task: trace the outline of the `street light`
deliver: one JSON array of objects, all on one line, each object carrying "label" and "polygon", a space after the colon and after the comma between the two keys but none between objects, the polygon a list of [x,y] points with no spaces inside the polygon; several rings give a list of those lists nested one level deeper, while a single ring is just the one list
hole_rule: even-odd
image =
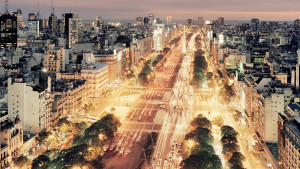
[{"label": "street light", "polygon": [[100,140],[101,140],[105,139],[105,135],[101,133],[98,135],[98,136]]}]

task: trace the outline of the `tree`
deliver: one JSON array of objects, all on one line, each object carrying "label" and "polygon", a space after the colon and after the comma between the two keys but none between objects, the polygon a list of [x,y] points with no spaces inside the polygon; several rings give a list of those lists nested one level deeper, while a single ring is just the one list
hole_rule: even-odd
[{"label": "tree", "polygon": [[218,95],[219,93],[219,96],[223,99],[220,101],[224,101],[225,103],[229,103],[231,99],[234,95],[234,92],[232,88],[226,84],[224,84],[219,91]]},{"label": "tree", "polygon": [[240,149],[239,145],[238,145],[234,143],[228,143],[230,144],[225,144],[224,143],[222,152],[226,158],[230,158],[234,152],[240,151],[238,150]]},{"label": "tree", "polygon": [[210,121],[206,118],[202,118],[196,117],[196,118],[192,120],[191,125],[193,128],[201,127],[202,128],[206,128],[210,130],[211,130],[212,126]]},{"label": "tree", "polygon": [[243,161],[245,161],[245,156],[243,155],[239,152],[235,152],[231,155],[233,156],[228,160],[228,162],[231,166],[235,166],[234,165],[243,167]]},{"label": "tree", "polygon": [[44,169],[48,167],[50,162],[51,162],[50,158],[44,155],[41,155],[39,156],[33,160],[32,165],[32,169]]},{"label": "tree", "polygon": [[213,154],[209,154],[209,153],[205,151],[201,151],[203,152],[200,152],[196,155],[192,155],[190,156],[186,159],[182,161],[181,165],[183,169],[221,169],[222,167],[221,161],[219,157],[217,155]]},{"label": "tree", "polygon": [[13,162],[14,166],[17,168],[21,168],[21,169],[25,168],[26,169],[31,167],[31,165],[32,161],[26,156],[22,156],[24,155],[17,157]]},{"label": "tree", "polygon": [[45,142],[49,135],[51,135],[51,133],[49,132],[41,132],[43,133],[39,133],[38,141],[41,143]]},{"label": "tree", "polygon": [[74,123],[74,128],[80,133],[81,133],[89,126],[84,122],[80,122],[82,123]]},{"label": "tree", "polygon": [[229,168],[231,169],[246,169],[242,166],[236,165],[234,165]]},{"label": "tree", "polygon": [[211,123],[214,125],[216,125],[220,127],[223,125],[224,121],[222,117],[220,116],[218,116],[214,118]]},{"label": "tree", "polygon": [[235,137],[231,135],[226,135],[228,136],[223,136],[221,140],[221,141],[223,145],[226,144],[231,144],[232,143],[237,144],[238,141],[237,141],[236,137]]},{"label": "tree", "polygon": [[209,129],[205,128],[198,127],[197,129],[192,131],[186,135],[186,139],[190,139],[190,138],[194,139],[200,144],[206,143],[207,144],[212,144],[213,140],[213,136],[211,135],[211,131]]},{"label": "tree", "polygon": [[213,78],[213,73],[211,72],[207,72],[206,76],[207,78],[207,80],[212,80]]},{"label": "tree", "polygon": [[242,117],[242,113],[240,111],[236,110],[233,112],[233,117],[236,122],[239,122]]},{"label": "tree", "polygon": [[149,84],[148,77],[147,79],[147,74],[145,73],[139,73],[138,76],[139,81],[140,85],[145,86]]},{"label": "tree", "polygon": [[210,154],[215,154],[215,150],[214,150],[213,146],[210,145],[205,143],[201,143],[203,144],[198,144],[193,150],[191,154],[196,155],[200,152],[203,151],[205,151],[209,153]]},{"label": "tree", "polygon": [[84,104],[86,105],[82,108],[88,113],[92,112],[95,108],[95,106],[91,103],[87,104]]},{"label": "tree", "polygon": [[226,126],[222,126],[221,129],[222,137],[226,136],[230,136],[228,135],[235,137],[239,134],[234,130],[234,128],[233,127],[225,125]]},{"label": "tree", "polygon": [[49,157],[50,161],[51,160],[55,159],[58,155],[60,151],[57,149],[53,149],[45,151],[42,155]]}]

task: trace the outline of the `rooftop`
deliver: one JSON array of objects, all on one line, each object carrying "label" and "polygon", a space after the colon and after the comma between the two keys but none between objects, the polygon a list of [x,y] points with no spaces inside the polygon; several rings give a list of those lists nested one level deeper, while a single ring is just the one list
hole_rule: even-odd
[{"label": "rooftop", "polygon": [[290,128],[296,136],[294,137],[300,138],[300,117],[296,117],[298,118],[295,118],[295,121],[287,122],[287,124],[286,124],[288,128]]},{"label": "rooftop", "polygon": [[106,64],[96,63],[98,64],[93,64],[84,66],[82,69],[83,70],[98,70],[103,68],[107,66],[107,64]]}]

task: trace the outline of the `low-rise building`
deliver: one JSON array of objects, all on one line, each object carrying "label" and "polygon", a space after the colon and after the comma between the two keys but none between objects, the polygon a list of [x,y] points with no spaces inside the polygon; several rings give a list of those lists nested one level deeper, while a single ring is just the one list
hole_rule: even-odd
[{"label": "low-rise building", "polygon": [[284,138],[284,142],[283,146],[279,148],[279,154],[280,154],[286,158],[283,158],[282,164],[282,168],[287,169],[291,169],[300,168],[300,118],[296,116],[295,120],[288,122],[286,122],[283,132]]},{"label": "low-rise building", "polygon": [[103,91],[106,90],[108,84],[109,74],[109,69],[108,65],[104,64],[93,64],[91,65],[86,65],[82,68],[81,73],[81,79],[87,81],[87,89],[88,97],[96,97],[100,96]]},{"label": "low-rise building", "polygon": [[12,159],[18,157],[21,152],[21,149],[23,145],[23,135],[22,124],[19,117],[17,117],[12,121],[8,119],[3,122],[0,123],[1,127],[0,135],[1,147],[1,168],[5,167],[11,163]]},{"label": "low-rise building", "polygon": [[36,134],[41,132],[50,130],[50,117],[52,108],[51,99],[51,95],[45,90],[39,87],[32,83],[28,83],[24,82],[22,78],[8,78],[8,115],[9,119],[14,119],[18,116],[21,120],[24,133]]}]

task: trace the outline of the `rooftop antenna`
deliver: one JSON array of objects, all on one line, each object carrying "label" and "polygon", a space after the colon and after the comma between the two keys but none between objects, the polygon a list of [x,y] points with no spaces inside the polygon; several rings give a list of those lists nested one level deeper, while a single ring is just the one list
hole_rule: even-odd
[{"label": "rooftop antenna", "polygon": [[8,0],[5,0],[5,12],[8,13]]}]

